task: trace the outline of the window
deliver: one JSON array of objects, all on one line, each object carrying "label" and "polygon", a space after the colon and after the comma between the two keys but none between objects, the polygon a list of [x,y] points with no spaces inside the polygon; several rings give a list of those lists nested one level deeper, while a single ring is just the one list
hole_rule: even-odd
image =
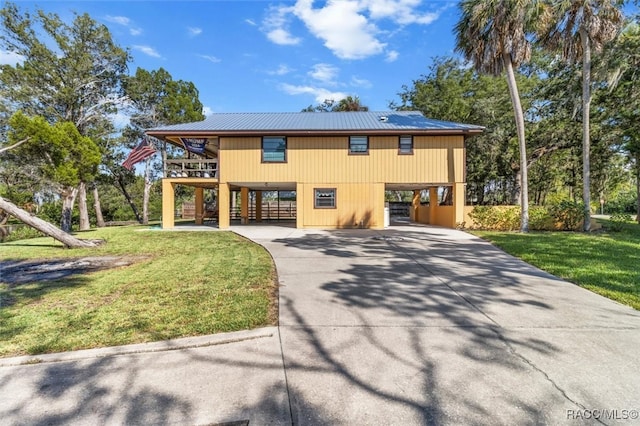
[{"label": "window", "polygon": [[286,162],[286,138],[278,136],[274,137],[270,136],[268,137],[263,137],[262,144],[262,162]]},{"label": "window", "polygon": [[314,207],[317,209],[329,209],[336,208],[336,188],[324,188],[322,189],[314,189]]},{"label": "window", "polygon": [[400,136],[399,141],[399,154],[413,154],[413,140],[412,136]]},{"label": "window", "polygon": [[349,145],[349,154],[368,154],[368,136],[350,136]]}]

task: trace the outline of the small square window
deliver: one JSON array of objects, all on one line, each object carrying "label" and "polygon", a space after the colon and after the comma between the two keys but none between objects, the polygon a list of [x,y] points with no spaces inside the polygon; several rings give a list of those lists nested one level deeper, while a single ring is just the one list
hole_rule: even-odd
[{"label": "small square window", "polygon": [[399,141],[399,154],[405,154],[403,155],[413,154],[413,140],[412,136],[400,136]]},{"label": "small square window", "polygon": [[368,154],[368,136],[350,136],[349,145],[349,154]]},{"label": "small square window", "polygon": [[314,208],[319,209],[331,209],[336,208],[336,188],[322,188],[320,189],[314,189]]},{"label": "small square window", "polygon": [[285,137],[263,137],[262,144],[262,162],[286,162],[286,149],[287,145]]}]

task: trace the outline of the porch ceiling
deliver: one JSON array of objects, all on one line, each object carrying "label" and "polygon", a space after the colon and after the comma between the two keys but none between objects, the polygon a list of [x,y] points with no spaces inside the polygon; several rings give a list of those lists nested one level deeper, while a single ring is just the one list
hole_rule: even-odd
[{"label": "porch ceiling", "polygon": [[385,183],[385,190],[394,191],[408,191],[428,189],[429,187],[438,186],[449,186],[453,184],[433,183]]},{"label": "porch ceiling", "polygon": [[176,184],[193,187],[200,188],[214,189],[218,187],[219,183],[217,179],[213,178],[201,178],[192,177],[188,178],[164,178],[163,180]]},{"label": "porch ceiling", "polygon": [[237,190],[243,187],[249,188],[250,190],[267,191],[295,191],[297,187],[296,182],[228,182],[232,190]]}]

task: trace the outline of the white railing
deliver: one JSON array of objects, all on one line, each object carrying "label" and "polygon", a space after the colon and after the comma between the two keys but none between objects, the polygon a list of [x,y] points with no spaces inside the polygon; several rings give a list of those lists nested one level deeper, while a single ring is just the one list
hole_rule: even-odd
[{"label": "white railing", "polygon": [[165,177],[174,177],[172,178],[186,177],[217,178],[218,166],[218,159],[167,159],[165,163]]}]

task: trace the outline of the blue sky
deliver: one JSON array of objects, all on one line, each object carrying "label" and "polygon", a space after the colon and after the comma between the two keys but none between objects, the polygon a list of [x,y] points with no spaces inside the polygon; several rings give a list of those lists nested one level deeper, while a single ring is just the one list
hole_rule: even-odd
[{"label": "blue sky", "polygon": [[[17,1],[19,7],[33,11],[38,7],[57,14],[67,21],[71,21],[74,13],[87,13],[94,19],[106,25],[119,45],[129,49],[133,57],[129,72],[134,73],[137,67],[153,70],[163,67],[176,79],[192,81],[198,89],[207,114],[213,112],[267,112],[298,111],[310,105],[316,105],[327,99],[339,99],[347,95],[356,96],[372,110],[387,110],[390,101],[398,100],[397,93],[427,72],[433,57],[454,54],[453,28],[458,17],[457,2],[445,0],[342,0],[324,1],[302,0],[275,1],[261,0],[139,1],[61,1]],[[11,62],[12,58],[0,50],[0,62]]]},{"label": "blue sky", "polygon": [[[265,1],[261,0],[141,1],[41,1],[17,1],[20,8],[33,11],[37,8],[56,13],[67,21],[73,20],[73,12],[87,13],[94,19],[106,25],[119,45],[129,49],[133,57],[129,72],[134,73],[137,67],[153,70],[163,67],[176,79],[192,81],[198,89],[206,112],[266,112],[297,111],[328,99],[339,99],[347,95],[357,96],[372,110],[387,110],[390,101],[399,99],[396,93],[426,72],[433,56],[453,54],[454,41],[452,29],[457,17],[456,1],[410,0]],[[0,51],[0,62],[11,60]]]}]

